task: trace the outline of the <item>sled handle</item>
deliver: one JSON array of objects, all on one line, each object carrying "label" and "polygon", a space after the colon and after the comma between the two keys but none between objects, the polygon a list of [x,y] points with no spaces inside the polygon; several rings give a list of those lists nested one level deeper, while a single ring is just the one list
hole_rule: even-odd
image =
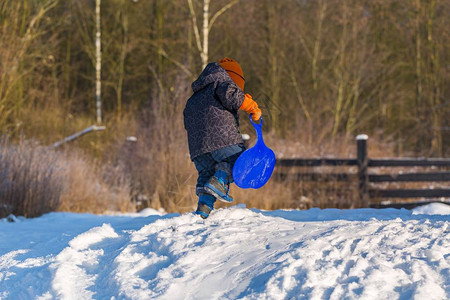
[{"label": "sled handle", "polygon": [[261,115],[260,119],[260,123],[259,124],[254,122],[252,119],[252,114],[250,114],[249,117],[250,121],[254,127],[256,131],[257,135],[257,142],[258,144],[262,143],[263,145],[262,129],[263,119]]},{"label": "sled handle", "polygon": [[250,121],[255,127],[257,126],[262,127],[263,119],[261,115],[260,119],[260,123],[259,124],[254,122],[253,122],[252,118],[252,114],[250,114],[249,117]]}]

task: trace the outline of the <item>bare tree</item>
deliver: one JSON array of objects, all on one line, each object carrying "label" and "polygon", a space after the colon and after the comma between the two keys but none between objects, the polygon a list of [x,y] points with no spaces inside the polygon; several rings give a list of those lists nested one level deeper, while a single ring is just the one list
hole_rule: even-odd
[{"label": "bare tree", "polygon": [[202,36],[200,36],[200,30],[197,23],[197,19],[194,6],[192,0],[187,0],[188,2],[192,24],[194,31],[195,39],[198,52],[199,50],[201,60],[202,68],[206,67],[208,62],[209,52],[209,35],[211,31],[213,25],[218,17],[231,7],[239,2],[239,0],[234,0],[230,2],[224,6],[215,13],[211,19],[209,18],[210,14],[209,8],[210,0],[203,0],[202,11],[202,29],[201,27]]},{"label": "bare tree", "polygon": [[0,5],[0,93],[0,131],[9,126],[8,122],[13,114],[19,109],[24,102],[25,94],[25,89],[24,84],[26,76],[38,67],[38,63],[33,62],[33,57],[37,54],[32,52],[33,44],[37,42],[40,36],[44,34],[45,30],[39,26],[49,13],[57,5],[57,1],[53,0],[44,1],[34,10],[24,3],[17,1],[6,1]]}]

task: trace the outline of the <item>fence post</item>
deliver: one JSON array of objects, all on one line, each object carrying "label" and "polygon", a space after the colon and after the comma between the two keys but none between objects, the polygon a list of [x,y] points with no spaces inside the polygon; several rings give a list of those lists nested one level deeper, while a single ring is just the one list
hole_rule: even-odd
[{"label": "fence post", "polygon": [[361,134],[356,137],[357,145],[357,151],[358,173],[358,191],[361,207],[369,207],[368,181],[368,171],[367,169],[368,165],[367,148],[367,144],[368,136],[364,134]]}]

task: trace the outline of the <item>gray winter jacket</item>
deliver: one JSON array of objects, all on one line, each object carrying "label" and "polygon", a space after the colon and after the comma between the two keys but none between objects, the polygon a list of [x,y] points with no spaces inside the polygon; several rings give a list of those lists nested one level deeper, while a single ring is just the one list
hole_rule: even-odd
[{"label": "gray winter jacket", "polygon": [[244,100],[244,93],[234,82],[223,68],[217,63],[209,63],[202,72],[196,81],[192,82],[192,89],[194,93],[187,101],[184,111],[184,124],[187,131],[190,154],[192,160],[200,155],[243,142],[239,129],[239,122],[238,111]]}]

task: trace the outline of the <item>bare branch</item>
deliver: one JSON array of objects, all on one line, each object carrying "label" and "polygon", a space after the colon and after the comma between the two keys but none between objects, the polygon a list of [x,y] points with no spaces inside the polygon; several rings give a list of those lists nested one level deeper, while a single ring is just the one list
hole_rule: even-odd
[{"label": "bare branch", "polygon": [[241,0],[234,0],[223,7],[218,11],[215,14],[211,19],[209,25],[208,29],[211,30],[212,27],[217,18],[227,10],[239,2]]},{"label": "bare branch", "polygon": [[182,71],[186,74],[191,77],[193,75],[191,71],[183,64],[174,59],[168,55],[166,51],[163,49],[159,49],[159,54],[160,54],[167,59],[173,63],[177,66],[181,68]]},{"label": "bare branch", "polygon": [[308,121],[311,121],[311,116],[305,104],[304,99],[302,95],[301,91],[298,85],[294,70],[291,70],[290,74],[291,80],[296,92],[298,100],[299,103]]},{"label": "bare branch", "polygon": [[65,138],[62,140],[57,142],[52,145],[52,148],[56,148],[66,143],[74,140],[88,133],[98,131],[102,131],[106,129],[106,127],[105,126],[101,126],[93,125],[83,130]]}]

